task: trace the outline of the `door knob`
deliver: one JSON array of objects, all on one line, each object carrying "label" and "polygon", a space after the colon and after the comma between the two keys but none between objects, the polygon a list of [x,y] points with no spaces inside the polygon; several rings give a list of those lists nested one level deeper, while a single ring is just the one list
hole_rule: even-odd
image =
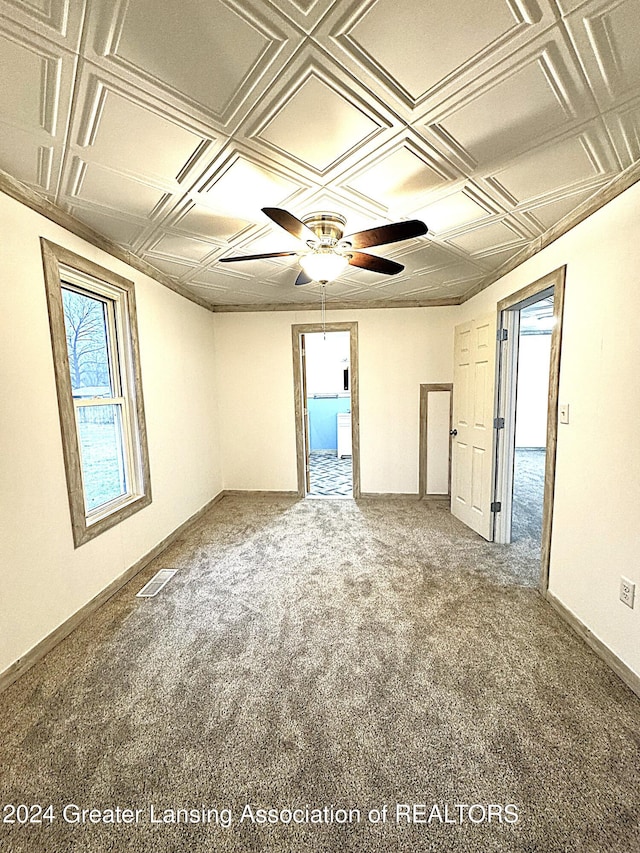
[{"label": "door knob", "polygon": [[453,428],[455,429],[451,429],[449,434],[452,436],[456,436],[458,434],[457,429]]}]

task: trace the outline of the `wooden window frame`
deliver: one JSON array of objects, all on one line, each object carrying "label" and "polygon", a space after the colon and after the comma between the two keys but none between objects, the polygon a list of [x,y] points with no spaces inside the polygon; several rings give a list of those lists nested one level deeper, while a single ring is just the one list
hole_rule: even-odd
[{"label": "wooden window frame", "polygon": [[[41,243],[61,431],[73,540],[76,548],[126,519],[151,503],[150,471],[141,377],[134,283],[68,250],[42,238]],[[85,292],[94,298],[110,302],[109,313],[111,358],[117,363],[117,381],[118,403],[121,407],[124,451],[129,473],[129,483],[127,493],[90,511],[86,507],[76,412],[79,404],[73,399],[62,294],[63,287]],[[104,401],[92,401],[89,405],[111,403],[111,399]]]}]

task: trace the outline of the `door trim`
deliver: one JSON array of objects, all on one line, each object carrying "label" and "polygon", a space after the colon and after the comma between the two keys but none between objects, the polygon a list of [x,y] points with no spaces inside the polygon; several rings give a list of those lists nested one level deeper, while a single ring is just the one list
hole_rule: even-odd
[{"label": "door trim", "polygon": [[[535,296],[553,287],[554,295],[554,304],[553,315],[555,320],[551,340],[551,355],[550,359],[546,449],[541,547],[540,590],[543,595],[547,593],[549,582],[549,570],[552,535],[557,445],[559,386],[562,337],[562,327],[566,274],[566,264],[498,302],[498,328],[502,327],[503,313],[526,301],[536,302]],[[498,444],[498,454],[504,454],[504,444]],[[498,371],[503,371],[503,359],[500,357]],[[501,374],[496,386],[500,389]],[[496,494],[494,500],[500,500],[500,495]],[[502,402],[498,400],[497,406],[502,407]],[[501,412],[497,410],[496,415],[500,416]]]},{"label": "door trim", "polygon": [[301,391],[303,426],[304,475],[305,487],[305,495],[311,491],[310,475],[310,429],[308,405],[307,380],[306,351],[305,333],[301,333],[298,338],[300,343],[301,365]]},{"label": "door trim", "polygon": [[296,431],[297,479],[298,497],[305,498],[305,475],[304,416],[302,400],[302,389],[303,385],[300,343],[300,335],[309,333],[346,331],[350,332],[350,383],[351,403],[353,499],[360,499],[360,453],[359,430],[359,378],[358,355],[358,322],[341,322],[305,324],[292,324],[293,381],[294,385],[294,407]]},{"label": "door trim", "polygon": [[449,444],[448,477],[448,494],[427,494],[427,470],[428,466],[427,455],[428,413],[428,396],[430,392],[450,391],[449,422],[449,431],[453,425],[453,383],[420,384],[420,418],[419,441],[419,499],[432,500],[445,500],[450,501],[451,491],[451,468],[452,458],[450,437]]}]

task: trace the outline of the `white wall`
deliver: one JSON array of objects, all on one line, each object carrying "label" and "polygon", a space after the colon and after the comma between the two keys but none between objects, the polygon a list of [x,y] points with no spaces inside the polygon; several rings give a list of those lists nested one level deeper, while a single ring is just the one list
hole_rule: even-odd
[{"label": "white wall", "polygon": [[[18,659],[138,560],[221,490],[221,471],[214,385],[214,316],[78,238],[10,198],[0,195],[0,390],[1,396],[0,419],[0,673]],[[41,235],[136,282],[143,390],[148,434],[153,504],[74,551],[71,532],[40,246]]]},{"label": "white wall", "polygon": [[535,334],[537,335],[521,335],[519,340],[515,447],[546,447],[546,438],[551,335]]},{"label": "white wall", "polygon": [[344,390],[344,370],[349,368],[350,342],[350,336],[348,332],[330,332],[325,335],[321,333],[312,333],[305,335],[307,387],[307,393],[310,397],[314,394],[339,394],[343,396],[348,396],[349,392]]},{"label": "white wall", "polygon": [[488,289],[459,308],[460,322],[496,310],[496,302],[566,263],[567,271],[559,402],[570,404],[570,424],[559,426],[556,477],[556,489],[549,590],[634,672],[640,675],[640,600],[632,611],[618,600],[620,576],[624,575],[640,586],[640,444],[637,439],[638,413],[640,409],[640,325],[640,242],[637,236],[640,184],[637,184]]},{"label": "white wall", "polygon": [[[444,308],[406,309],[327,312],[327,321],[358,321],[359,342],[361,482],[362,492],[418,493],[419,416],[420,384],[452,381],[452,330],[456,308]],[[222,447],[225,489],[293,490],[297,488],[291,325],[319,322],[319,312],[299,312],[216,314],[216,335]]]}]

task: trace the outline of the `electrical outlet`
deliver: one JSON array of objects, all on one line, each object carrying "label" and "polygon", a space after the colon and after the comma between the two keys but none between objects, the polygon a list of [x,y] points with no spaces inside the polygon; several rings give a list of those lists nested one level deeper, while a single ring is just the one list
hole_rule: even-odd
[{"label": "electrical outlet", "polygon": [[620,591],[620,600],[628,606],[633,609],[634,605],[635,591],[635,583],[621,576]]}]

